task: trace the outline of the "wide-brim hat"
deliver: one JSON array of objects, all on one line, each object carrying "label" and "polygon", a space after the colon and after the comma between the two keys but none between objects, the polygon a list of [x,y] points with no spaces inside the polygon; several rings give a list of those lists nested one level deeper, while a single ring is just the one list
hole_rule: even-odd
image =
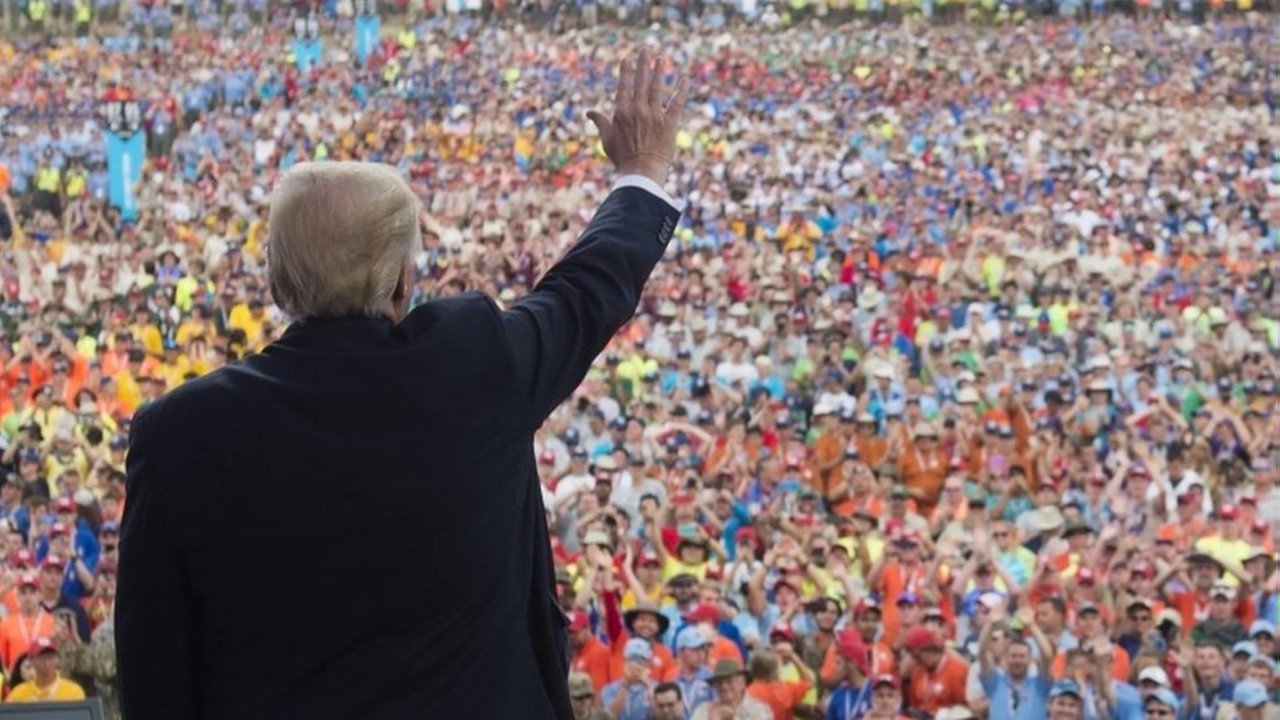
[{"label": "wide-brim hat", "polygon": [[637,606],[625,612],[623,617],[625,626],[629,631],[634,632],[633,627],[635,621],[638,616],[645,614],[652,615],[658,621],[658,636],[666,635],[665,634],[669,628],[670,620],[658,610],[656,606],[650,603],[639,603]]}]

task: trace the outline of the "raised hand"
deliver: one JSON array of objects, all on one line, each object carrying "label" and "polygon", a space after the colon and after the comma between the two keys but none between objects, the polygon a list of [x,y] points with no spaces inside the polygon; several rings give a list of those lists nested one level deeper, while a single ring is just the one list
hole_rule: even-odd
[{"label": "raised hand", "polygon": [[664,69],[667,61],[661,56],[655,61],[646,50],[641,50],[635,60],[623,60],[620,67],[613,114],[611,118],[595,111],[588,112],[588,117],[599,131],[605,153],[620,173],[642,175],[661,185],[665,184],[669,167],[674,159],[676,134],[681,123],[688,82],[684,77],[678,80],[669,99],[665,98]]}]

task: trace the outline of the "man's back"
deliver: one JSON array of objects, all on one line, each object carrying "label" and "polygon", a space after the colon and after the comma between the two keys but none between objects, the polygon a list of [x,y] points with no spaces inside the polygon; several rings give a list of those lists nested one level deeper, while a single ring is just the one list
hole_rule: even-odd
[{"label": "man's back", "polygon": [[[513,383],[496,308],[478,295],[423,306],[395,332],[388,320],[358,318],[302,323],[258,357],[186,386],[160,401],[139,419],[137,433],[163,425],[168,446],[140,458],[164,478],[168,527],[183,550],[183,569],[199,607],[207,664],[196,674],[209,689],[240,688],[207,707],[209,717],[281,717],[271,698],[288,698],[290,716],[319,717],[379,707],[395,717],[397,697],[408,707],[463,712],[443,683],[472,677],[480,688],[496,680],[533,683],[481,698],[497,711],[508,698],[527,717],[550,717],[526,628],[539,523],[545,522],[530,491],[536,487],[529,435],[535,422]],[[263,599],[284,597],[289,601],[264,606]]]},{"label": "man's back", "polygon": [[[580,242],[529,296],[501,314],[493,302],[476,294],[423,305],[396,326],[386,319],[356,317],[298,322],[261,354],[185,385],[140,412],[133,422],[117,616],[123,708],[144,717],[267,718],[568,717],[566,619],[555,603],[549,543],[532,450],[532,435],[548,412],[577,386],[592,359],[634,310],[644,281],[662,254],[679,212],[644,189],[614,191]],[[619,222],[640,213],[643,223]]]}]

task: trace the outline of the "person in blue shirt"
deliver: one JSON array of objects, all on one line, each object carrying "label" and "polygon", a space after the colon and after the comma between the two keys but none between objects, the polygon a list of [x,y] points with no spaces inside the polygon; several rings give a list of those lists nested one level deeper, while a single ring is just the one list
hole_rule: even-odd
[{"label": "person in blue shirt", "polygon": [[[1034,621],[1028,605],[1021,618],[1023,626],[1030,631],[1032,638],[1016,637],[1011,640],[1002,658],[992,657],[991,634],[998,618],[986,624],[980,637],[978,659],[981,685],[990,703],[989,720],[1037,720],[1046,717],[1052,678],[1052,664],[1055,656],[1053,647]],[[1038,666],[1035,674],[1030,673],[1034,659]],[[1033,652],[1031,641],[1037,645],[1038,652]]]},{"label": "person in blue shirt", "polygon": [[[824,720],[856,720],[863,717],[871,708],[876,691],[875,683],[867,682],[864,673],[867,669],[865,645],[860,650],[856,643],[852,644],[846,642],[838,645],[837,649],[841,657],[841,665],[843,676],[841,683],[831,694]],[[893,679],[891,675],[876,679],[882,688],[888,684],[883,678]],[[900,688],[892,687],[894,691],[899,693],[896,703],[901,704]],[[855,653],[860,653],[864,657],[855,657]]]},{"label": "person in blue shirt", "polygon": [[684,717],[691,715],[694,709],[703,703],[714,699],[714,693],[710,683],[711,673],[707,665],[707,661],[710,645],[705,635],[696,629],[679,634],[676,641],[678,670],[672,681],[679,689],[685,712]]},{"label": "person in blue shirt", "polygon": [[622,678],[607,685],[603,688],[601,695],[602,704],[605,710],[618,720],[648,720],[652,703],[650,688],[653,681],[651,675],[652,650],[648,641],[641,638],[633,638],[627,641],[623,652],[625,664]]}]

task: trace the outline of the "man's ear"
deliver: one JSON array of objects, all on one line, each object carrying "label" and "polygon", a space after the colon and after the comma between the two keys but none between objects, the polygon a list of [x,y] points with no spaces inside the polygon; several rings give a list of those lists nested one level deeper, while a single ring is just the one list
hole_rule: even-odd
[{"label": "man's ear", "polygon": [[392,300],[397,304],[411,296],[414,282],[415,268],[412,258],[407,255],[402,262],[401,270],[396,285],[393,291]]}]

